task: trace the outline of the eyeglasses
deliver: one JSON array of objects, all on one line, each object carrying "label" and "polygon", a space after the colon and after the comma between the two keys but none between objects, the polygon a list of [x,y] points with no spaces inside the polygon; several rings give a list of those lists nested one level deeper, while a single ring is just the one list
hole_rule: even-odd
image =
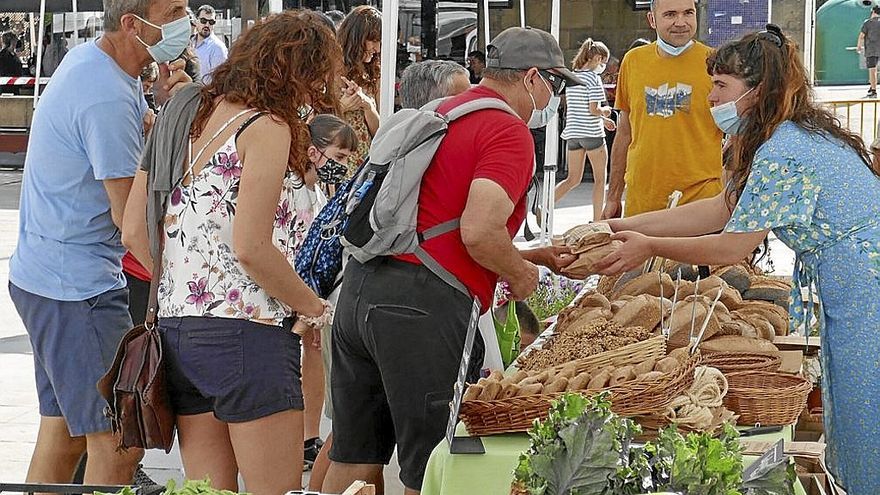
[{"label": "eyeglasses", "polygon": [[215,19],[199,18],[199,22],[202,24],[208,24],[212,26],[216,24],[216,20]]},{"label": "eyeglasses", "polygon": [[561,77],[551,72],[544,70],[538,70],[539,73],[550,85],[554,94],[558,96],[565,90],[566,85],[566,81]]}]

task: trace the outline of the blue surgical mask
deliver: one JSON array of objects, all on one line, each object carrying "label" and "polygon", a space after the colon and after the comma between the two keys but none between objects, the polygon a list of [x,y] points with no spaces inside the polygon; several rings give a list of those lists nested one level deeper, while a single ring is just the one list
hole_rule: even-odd
[{"label": "blue surgical mask", "polygon": [[695,42],[692,40],[680,47],[673,46],[665,41],[658,35],[656,42],[659,48],[669,55],[675,57],[679,56],[690,48]]},{"label": "blue surgical mask", "polygon": [[734,135],[738,133],[741,126],[742,120],[738,113],[736,103],[752,91],[755,88],[752,88],[735,100],[713,107],[709,110],[716,124],[725,134]]},{"label": "blue surgical mask", "polygon": [[[547,105],[544,109],[538,110],[535,99],[531,92],[528,93],[533,103],[533,111],[527,124],[529,128],[534,129],[547,126],[556,113],[560,103],[560,97],[554,94],[550,87],[540,74],[538,75],[547,87],[551,94],[551,97]],[[525,78],[523,81],[525,86]]]},{"label": "blue surgical mask", "polygon": [[137,35],[137,39],[144,45],[151,56],[158,63],[166,63],[176,59],[180,56],[189,44],[191,33],[191,27],[188,15],[174,21],[158,26],[136,15],[134,16],[149,26],[160,30],[162,35],[161,39],[155,44],[151,46],[146,43]]}]

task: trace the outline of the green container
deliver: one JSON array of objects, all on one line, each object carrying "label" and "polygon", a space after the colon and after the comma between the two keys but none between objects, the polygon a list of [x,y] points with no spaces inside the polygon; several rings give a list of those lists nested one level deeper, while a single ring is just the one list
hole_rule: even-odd
[{"label": "green container", "polygon": [[830,0],[817,10],[816,19],[816,48],[815,81],[819,85],[867,84],[868,76],[858,53],[854,50],[862,24],[870,15],[871,9],[874,4],[872,0]]}]

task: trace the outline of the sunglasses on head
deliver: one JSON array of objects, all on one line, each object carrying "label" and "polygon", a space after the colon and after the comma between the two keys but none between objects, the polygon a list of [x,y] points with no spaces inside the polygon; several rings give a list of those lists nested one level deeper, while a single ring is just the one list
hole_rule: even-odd
[{"label": "sunglasses on head", "polygon": [[538,70],[539,73],[550,85],[555,96],[556,95],[560,95],[564,90],[566,86],[566,81],[561,77],[549,71],[543,70]]},{"label": "sunglasses on head", "polygon": [[212,25],[212,26],[216,24],[216,20],[215,19],[199,18],[199,22],[202,24],[207,24]]}]

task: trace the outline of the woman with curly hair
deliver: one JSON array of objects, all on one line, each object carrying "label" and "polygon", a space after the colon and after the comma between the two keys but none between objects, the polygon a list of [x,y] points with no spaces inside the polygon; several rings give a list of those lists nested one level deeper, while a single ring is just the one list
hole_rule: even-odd
[{"label": "woman with curly hair", "polygon": [[[599,264],[606,275],[632,269],[653,255],[696,265],[731,265],[749,256],[771,231],[797,255],[790,311],[793,331],[821,331],[822,391],[829,466],[849,495],[872,495],[880,493],[876,438],[880,437],[880,348],[877,330],[880,326],[880,190],[880,179],[861,137],[843,127],[833,113],[814,102],[808,78],[794,42],[776,26],[768,24],[767,29],[721,46],[707,61],[714,88],[709,96],[715,122],[731,139],[724,163],[730,178],[726,190],[715,197],[676,208],[608,222],[623,245]],[[814,305],[813,288],[822,304]],[[812,293],[804,303],[803,291]]]},{"label": "woman with curly hair", "polygon": [[345,119],[355,130],[359,143],[358,149],[348,160],[348,172],[346,178],[351,177],[368,153],[372,138],[378,128],[379,122],[378,107],[380,76],[381,14],[376,8],[368,6],[358,6],[351,11],[339,27],[337,37],[344,56],[345,75],[341,102],[341,107]]},{"label": "woman with curly hair", "polygon": [[[183,167],[182,180],[171,190],[161,231],[163,253],[159,291],[159,327],[163,342],[169,395],[176,414],[182,456],[187,479],[210,478],[216,488],[238,491],[238,474],[242,476],[249,492],[259,495],[275,495],[300,488],[303,457],[303,397],[301,385],[301,336],[307,327],[322,327],[330,318],[330,306],[309,289],[292,267],[302,227],[297,214],[298,196],[312,167],[324,160],[310,158],[311,137],[300,108],[336,108],[341,54],[330,27],[298,12],[284,12],[258,23],[233,45],[227,61],[215,70],[212,80],[201,91],[201,100],[189,133],[189,149]],[[139,170],[128,204],[124,238],[139,238],[134,229],[143,229],[147,174]],[[149,267],[152,263],[142,246],[136,252]]]}]

